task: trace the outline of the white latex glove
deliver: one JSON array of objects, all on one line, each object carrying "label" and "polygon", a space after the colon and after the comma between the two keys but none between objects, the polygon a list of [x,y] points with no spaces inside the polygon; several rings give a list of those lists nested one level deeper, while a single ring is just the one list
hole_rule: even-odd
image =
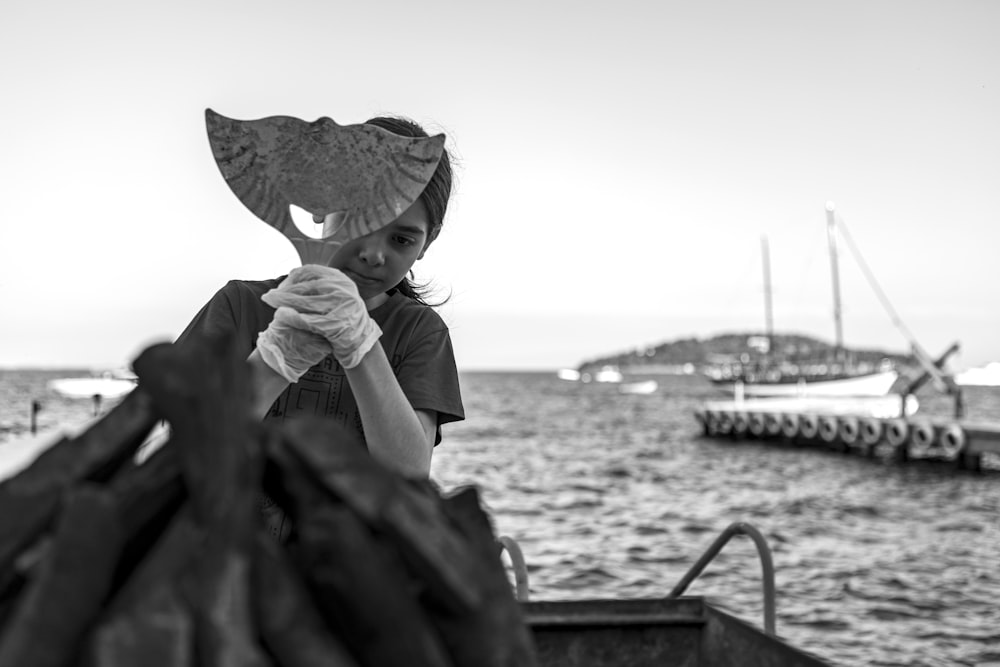
[{"label": "white latex glove", "polygon": [[266,364],[291,383],[297,382],[304,373],[331,353],[331,347],[328,341],[322,336],[303,328],[297,321],[298,314],[292,309],[287,307],[279,307],[276,312],[268,328],[259,334],[257,340],[257,349]]},{"label": "white latex glove", "polygon": [[380,328],[371,318],[354,282],[338,269],[319,265],[309,264],[293,269],[279,286],[263,295],[262,299],[271,306],[277,308],[288,325],[322,336],[332,348],[335,356],[344,368],[354,368],[377,342],[382,333]]}]

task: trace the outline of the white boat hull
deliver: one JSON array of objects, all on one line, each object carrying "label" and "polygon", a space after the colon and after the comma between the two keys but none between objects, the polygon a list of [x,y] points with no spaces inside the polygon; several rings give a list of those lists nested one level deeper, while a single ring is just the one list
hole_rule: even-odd
[{"label": "white boat hull", "polygon": [[715,385],[735,395],[741,390],[738,385],[742,385],[742,395],[748,397],[837,397],[860,396],[886,396],[898,378],[898,372],[890,370],[861,376],[824,381],[789,383],[748,383],[720,382]]},{"label": "white boat hull", "polygon": [[61,395],[72,398],[92,398],[96,396],[104,398],[116,398],[131,392],[136,386],[135,382],[127,379],[111,378],[63,378],[50,380],[47,387]]},{"label": "white boat hull", "polygon": [[731,411],[736,410],[747,413],[798,414],[848,415],[886,419],[898,417],[902,415],[911,416],[919,410],[919,402],[916,396],[907,396],[905,400],[899,395],[887,395],[883,396],[868,396],[840,397],[833,396],[752,398],[740,400],[707,401],[704,409],[712,411]]},{"label": "white boat hull", "polygon": [[629,394],[652,394],[658,389],[658,383],[654,380],[648,380],[642,381],[621,384],[618,388],[620,393]]}]

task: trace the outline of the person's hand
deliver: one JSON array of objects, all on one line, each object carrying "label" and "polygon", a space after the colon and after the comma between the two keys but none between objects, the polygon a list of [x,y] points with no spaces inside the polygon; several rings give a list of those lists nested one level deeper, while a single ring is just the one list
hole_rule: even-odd
[{"label": "person's hand", "polygon": [[354,368],[381,337],[381,330],[370,316],[354,282],[339,270],[329,267],[309,264],[292,270],[279,286],[263,295],[264,302],[277,309],[275,318],[280,314],[287,325],[322,337],[332,349],[335,356],[344,368]]},{"label": "person's hand", "polygon": [[331,353],[332,349],[329,343],[324,337],[306,329],[298,321],[298,313],[289,307],[279,307],[267,329],[258,335],[257,348],[263,361],[272,369],[291,383],[297,382],[304,373]]}]

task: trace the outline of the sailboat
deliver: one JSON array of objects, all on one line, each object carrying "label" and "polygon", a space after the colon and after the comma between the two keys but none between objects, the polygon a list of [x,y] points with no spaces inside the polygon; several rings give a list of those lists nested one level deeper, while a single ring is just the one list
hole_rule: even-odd
[{"label": "sailboat", "polygon": [[762,238],[767,336],[754,336],[747,342],[760,353],[760,357],[751,363],[749,358],[715,367],[708,374],[715,386],[728,392],[751,397],[842,397],[849,396],[866,397],[887,395],[900,376],[890,360],[882,360],[876,364],[869,363],[859,364],[850,359],[844,348],[841,314],[836,222],[833,203],[826,203],[827,233],[832,275],[836,342],[831,354],[821,359],[790,361],[772,353],[773,329],[771,297],[769,255],[767,239]]}]

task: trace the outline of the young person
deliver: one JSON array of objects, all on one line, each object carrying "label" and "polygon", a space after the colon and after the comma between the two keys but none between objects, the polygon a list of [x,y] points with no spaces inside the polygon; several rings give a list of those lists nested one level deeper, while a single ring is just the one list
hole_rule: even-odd
[{"label": "young person", "polygon": [[[450,159],[445,151],[434,174],[419,198],[393,222],[370,234],[344,243],[326,268],[310,265],[294,269],[286,276],[265,281],[230,281],[203,307],[176,342],[224,331],[236,332],[240,355],[246,355],[252,370],[256,412],[264,420],[285,420],[308,414],[329,417],[360,434],[372,456],[391,469],[411,478],[427,478],[433,449],[441,439],[440,426],[465,418],[449,329],[409,278],[412,268],[440,232],[451,192],[452,178]],[[406,119],[379,117],[365,122],[402,136],[427,137],[420,125]],[[336,226],[336,213],[325,218],[327,228]]]}]

